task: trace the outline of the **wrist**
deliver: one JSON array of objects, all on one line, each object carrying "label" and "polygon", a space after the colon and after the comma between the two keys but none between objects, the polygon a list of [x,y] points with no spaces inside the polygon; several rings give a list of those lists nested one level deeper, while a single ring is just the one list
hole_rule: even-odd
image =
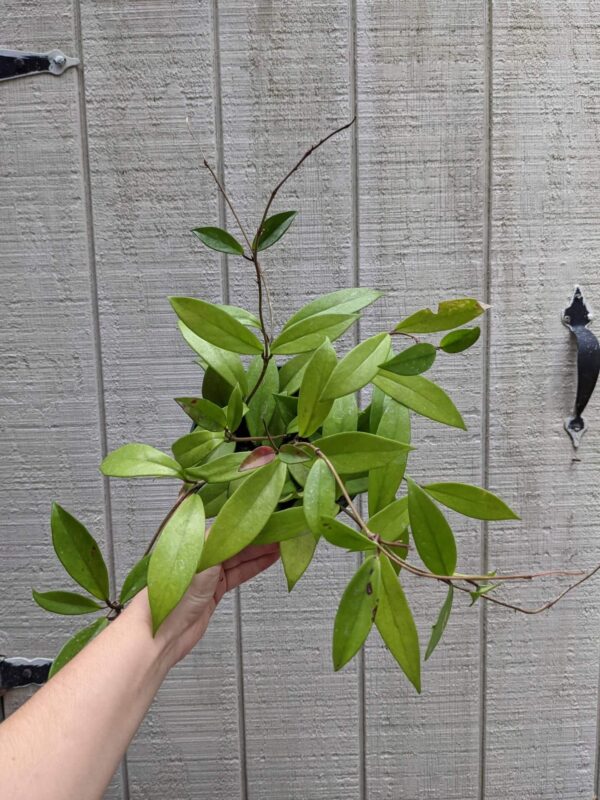
[{"label": "wrist", "polygon": [[157,671],[164,677],[176,662],[173,644],[168,638],[160,635],[154,636],[152,630],[152,620],[146,590],[142,590],[129,604],[113,624],[120,625],[127,636],[133,638],[148,667]]}]

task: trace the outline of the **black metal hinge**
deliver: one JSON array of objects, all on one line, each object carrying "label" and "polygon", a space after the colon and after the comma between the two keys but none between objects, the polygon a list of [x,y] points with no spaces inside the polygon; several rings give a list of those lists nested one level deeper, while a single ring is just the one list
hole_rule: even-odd
[{"label": "black metal hinge", "polygon": [[0,82],[34,74],[47,73],[57,76],[62,75],[66,70],[79,64],[79,60],[65,55],[62,51],[55,49],[46,53],[39,53],[0,48]]},{"label": "black metal hinge", "polygon": [[49,670],[52,664],[52,659],[42,658],[29,659],[18,657],[13,657],[9,658],[0,656],[0,695],[5,694],[9,690],[33,684],[38,685],[44,684],[48,679]]}]

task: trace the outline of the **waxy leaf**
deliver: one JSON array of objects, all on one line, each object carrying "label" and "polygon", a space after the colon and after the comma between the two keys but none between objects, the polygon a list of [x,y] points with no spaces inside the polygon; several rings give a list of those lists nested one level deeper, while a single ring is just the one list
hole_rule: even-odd
[{"label": "waxy leaf", "polygon": [[372,433],[376,434],[380,422],[386,406],[390,399],[383,391],[376,386],[373,387],[371,402],[369,407],[370,411],[368,419],[368,424],[365,430]]},{"label": "waxy leaf", "polygon": [[450,398],[438,385],[421,376],[402,376],[382,370],[373,380],[373,384],[398,402],[417,412],[421,415],[450,426],[465,429],[465,424],[459,412]]},{"label": "waxy leaf", "polygon": [[253,451],[249,453],[240,466],[240,472],[246,471],[260,467],[270,463],[275,460],[276,456],[275,450],[271,446],[263,445],[255,448]]},{"label": "waxy leaf", "polygon": [[277,411],[280,415],[283,422],[286,426],[297,417],[298,398],[289,396],[284,394],[276,393],[274,397]]},{"label": "waxy leaf", "polygon": [[291,592],[310,564],[314,555],[318,541],[311,531],[307,534],[280,542],[280,553],[289,592]]},{"label": "waxy leaf", "polygon": [[352,349],[335,367],[322,393],[322,399],[334,399],[354,392],[362,388],[373,379],[377,373],[379,366],[385,359],[389,351],[391,339],[388,333],[381,333],[362,342]]},{"label": "waxy leaf", "polygon": [[128,602],[147,586],[147,581],[148,567],[150,559],[150,553],[141,558],[130,571],[124,580],[119,597],[119,601],[122,605]]},{"label": "waxy leaf", "polygon": [[380,365],[382,369],[396,374],[409,376],[421,374],[429,369],[433,364],[435,360],[437,351],[435,347],[429,343],[418,343],[406,349]]},{"label": "waxy leaf", "polygon": [[212,527],[203,552],[200,568],[204,569],[220,563],[236,554],[253,541],[264,526],[277,506],[286,477],[287,470],[286,465],[276,460],[271,463],[251,473],[222,507]]},{"label": "waxy leaf", "polygon": [[299,390],[306,366],[312,357],[312,352],[308,351],[295,356],[290,359],[280,367],[279,371],[280,385],[281,391],[289,395],[293,394]]},{"label": "waxy leaf", "polygon": [[352,659],[365,642],[371,629],[379,600],[380,590],[380,562],[376,556],[369,556],[365,560],[347,586],[342,596],[336,616],[334,625],[332,653],[334,670],[337,671]]},{"label": "waxy leaf", "polygon": [[486,489],[468,484],[456,483],[434,483],[423,486],[426,491],[439,502],[463,515],[477,519],[486,520],[500,520],[519,519],[518,515],[501,499]]},{"label": "waxy leaf", "polygon": [[329,412],[322,425],[322,432],[325,437],[333,434],[357,430],[358,416],[358,408],[356,398],[354,394],[350,394],[343,397],[337,398],[333,403]]},{"label": "waxy leaf", "polygon": [[183,337],[188,344],[200,357],[204,363],[232,387],[239,383],[245,394],[247,390],[246,374],[240,358],[234,353],[216,346],[198,336],[180,321],[178,327]]},{"label": "waxy leaf", "polygon": [[284,541],[290,539],[309,533],[303,507],[301,506],[295,506],[283,510],[274,512],[256,538],[254,539],[253,544],[266,544]]},{"label": "waxy leaf", "polygon": [[222,349],[242,354],[254,354],[262,352],[263,346],[257,337],[243,324],[219,307],[198,299],[185,297],[170,297],[169,299],[175,312],[184,325],[198,336]]},{"label": "waxy leaf", "polygon": [[132,443],[124,445],[106,456],[100,466],[100,470],[105,476],[126,478],[149,477],[181,478],[182,473],[179,464],[159,450],[149,445],[137,443]]},{"label": "waxy leaf", "polygon": [[333,401],[321,401],[322,392],[336,363],[336,352],[327,338],[314,353],[305,371],[300,389],[298,403],[298,429],[300,436],[307,437],[316,431],[330,411]]},{"label": "waxy leaf", "polygon": [[219,512],[229,497],[229,484],[206,484],[197,491],[199,495],[202,499],[204,504],[206,517],[209,518],[215,517]]},{"label": "waxy leaf", "polygon": [[233,255],[243,255],[243,246],[230,234],[226,231],[217,227],[198,227],[191,231],[208,247],[213,250]]},{"label": "waxy leaf", "polygon": [[375,622],[383,640],[401,668],[419,694],[421,690],[420,671],[420,655],[418,635],[411,611],[397,576],[391,563],[385,555],[380,555],[381,571],[381,585],[379,601],[375,618]]},{"label": "waxy leaf", "polygon": [[70,639],[63,647],[57,656],[54,660],[50,669],[48,677],[51,678],[71,660],[76,655],[94,638],[103,630],[108,626],[109,622],[104,616],[93,622],[91,625],[81,630]]},{"label": "waxy leaf", "polygon": [[258,243],[257,250],[262,251],[274,245],[286,232],[291,225],[298,211],[286,211],[274,215],[266,219],[261,228],[258,238]]},{"label": "waxy leaf", "polygon": [[304,488],[303,502],[306,521],[310,530],[317,536],[321,533],[321,517],[335,517],[339,509],[335,503],[336,493],[336,482],[330,470],[324,461],[317,458],[310,469]]},{"label": "waxy leaf", "polygon": [[304,306],[287,321],[283,329],[285,329],[306,318],[324,313],[347,314],[354,314],[383,296],[383,292],[367,288],[350,288],[336,291],[319,297]]},{"label": "waxy leaf", "polygon": [[291,444],[284,444],[279,450],[279,458],[286,464],[291,465],[304,463],[312,460],[311,455],[299,446]]},{"label": "waxy leaf", "polygon": [[457,553],[455,540],[451,529],[443,514],[424,490],[409,478],[408,483],[408,505],[410,524],[414,542],[420,557],[427,568],[436,575],[452,575],[455,571],[457,560]]},{"label": "waxy leaf", "polygon": [[440,611],[437,621],[432,627],[432,633],[426,651],[424,659],[425,661],[429,659],[435,649],[441,638],[445,629],[451,613],[453,600],[453,585],[449,584],[446,599]]},{"label": "waxy leaf", "polygon": [[440,349],[447,353],[458,353],[467,349],[477,342],[480,336],[480,327],[476,327],[469,329],[462,329],[450,332],[444,336],[440,343]]},{"label": "waxy leaf", "polygon": [[479,585],[477,589],[468,593],[471,595],[471,601],[470,606],[473,606],[478,599],[486,595],[497,588],[501,584],[495,583],[497,584],[487,584]]},{"label": "waxy leaf", "polygon": [[260,329],[261,325],[260,321],[255,315],[243,308],[236,306],[224,304],[216,304],[217,306],[225,311],[244,325],[258,329]]},{"label": "waxy leaf", "polygon": [[243,401],[242,392],[238,383],[234,388],[230,396],[226,410],[226,420],[227,428],[231,431],[236,431],[240,424],[245,413],[248,410]]},{"label": "waxy leaf", "polygon": [[230,397],[234,387],[226,381],[221,375],[210,367],[205,370],[202,382],[202,392],[203,398],[223,408],[227,406]]},{"label": "waxy leaf", "polygon": [[471,298],[464,298],[440,302],[436,313],[429,309],[419,311],[405,319],[396,326],[395,330],[407,333],[430,333],[453,329],[465,324],[482,314],[489,306]]},{"label": "waxy leaf", "polygon": [[399,542],[408,541],[406,534],[408,530],[409,521],[408,508],[408,497],[404,496],[390,504],[370,517],[368,521],[368,527],[371,532],[379,534],[382,539],[387,542]]},{"label": "waxy leaf", "polygon": [[[279,375],[275,361],[271,359],[268,363],[262,382],[248,403],[248,412],[245,419],[251,436],[265,436],[265,425],[269,428],[276,404],[275,399],[273,395],[279,391]],[[262,371],[263,362],[261,357],[257,357],[251,362],[248,372],[248,384],[250,391],[254,387]]]},{"label": "waxy leaf", "polygon": [[213,431],[222,430],[226,427],[227,423],[225,411],[218,405],[204,398],[190,397],[174,398],[178,404],[191,419],[200,427],[204,429]]},{"label": "waxy leaf", "polygon": [[152,552],[148,568],[148,596],[151,610],[154,633],[179,602],[187,590],[197,570],[205,539],[205,513],[201,497],[196,493],[186,496],[167,522]]},{"label": "waxy leaf", "polygon": [[[369,472],[368,501],[369,514],[373,515],[393,501],[404,477],[409,451],[405,450],[396,459],[385,466]],[[387,396],[384,402],[384,410],[377,428],[377,435],[409,444],[411,439],[410,415],[408,409]]]},{"label": "waxy leaf", "polygon": [[357,432],[347,432],[329,436],[316,440],[313,444],[321,450],[333,463],[338,472],[349,474],[354,474],[386,465],[400,456],[402,452],[411,449],[409,445],[369,433]]},{"label": "waxy leaf", "polygon": [[182,437],[181,437],[172,444],[172,451],[179,464],[186,469],[197,466],[203,462],[214,449],[224,442],[223,432],[218,432],[197,430]]},{"label": "waxy leaf", "polygon": [[282,355],[300,353],[316,349],[327,337],[332,341],[343,333],[357,319],[359,315],[335,314],[323,314],[309,317],[300,321],[289,327],[283,329],[273,342],[271,348],[271,353]]},{"label": "waxy leaf", "polygon": [[[186,470],[186,478],[191,481],[199,481],[203,480],[208,483],[217,484],[223,484],[241,478],[240,470],[242,463],[248,459],[249,454],[246,450],[228,454],[220,458],[208,461],[201,465]],[[262,465],[257,463],[256,468]]]},{"label": "waxy leaf", "polygon": [[77,615],[91,613],[101,610],[104,607],[90,598],[79,594],[67,591],[51,591],[43,593],[33,590],[32,593],[33,598],[40,607],[50,612],[63,615]]},{"label": "waxy leaf", "polygon": [[53,503],[51,513],[51,526],[53,547],[60,561],[67,572],[79,585],[95,597],[105,601],[109,599],[109,582],[107,568],[99,548],[96,542],[85,527],[80,522],[57,503]]},{"label": "waxy leaf", "polygon": [[374,546],[373,542],[364,534],[355,530],[347,525],[334,518],[323,516],[320,520],[320,531],[324,538],[332,545],[351,551],[361,551],[372,550]]}]

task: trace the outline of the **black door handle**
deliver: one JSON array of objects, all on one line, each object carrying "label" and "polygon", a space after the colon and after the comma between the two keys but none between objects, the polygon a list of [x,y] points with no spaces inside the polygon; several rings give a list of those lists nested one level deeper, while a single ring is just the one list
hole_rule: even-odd
[{"label": "black door handle", "polygon": [[600,369],[600,344],[594,334],[587,328],[592,320],[592,312],[586,304],[580,287],[576,285],[571,304],[562,312],[562,321],[571,331],[575,335],[577,343],[577,388],[573,415],[566,418],[564,425],[567,432],[570,436],[575,448],[579,446],[581,438],[586,430],[586,424],[582,416],[583,412],[589,401],[596,385]]},{"label": "black door handle", "polygon": [[58,76],[69,68],[80,64],[78,59],[68,57],[58,49],[45,53],[39,53],[4,49],[0,49],[0,81],[8,80],[33,74],[46,72]]}]

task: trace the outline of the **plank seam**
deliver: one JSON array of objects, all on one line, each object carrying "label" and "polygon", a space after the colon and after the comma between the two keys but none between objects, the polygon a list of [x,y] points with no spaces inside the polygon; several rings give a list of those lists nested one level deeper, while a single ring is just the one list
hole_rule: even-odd
[{"label": "plank seam", "polygon": [[[490,305],[492,283],[491,272],[492,206],[493,115],[493,0],[484,0],[484,169],[483,224],[482,239],[483,247],[484,301]],[[479,800],[485,800],[486,786],[487,708],[487,653],[488,619],[486,603],[481,603],[480,608],[479,697],[479,767],[478,794]],[[481,429],[482,456],[481,465],[482,483],[485,488],[489,488],[489,444],[490,430],[489,407],[490,385],[491,330],[491,314],[486,314],[484,330],[485,342],[482,366],[482,406]],[[482,521],[480,559],[482,574],[487,573],[489,558],[488,535],[488,524]]]},{"label": "plank seam", "polygon": [[[108,445],[102,347],[98,295],[98,286],[90,160],[88,142],[88,129],[85,86],[83,37],[80,0],[73,2],[73,20],[76,45],[81,63],[77,71],[77,85],[84,208],[86,226],[92,325],[92,334],[95,364],[95,373],[101,458],[105,457],[108,451]],[[116,592],[116,571],[114,547],[112,506],[109,479],[103,475],[102,481],[108,567],[112,586]],[[121,786],[123,800],[130,800],[127,754],[125,753],[120,766]]]},{"label": "plank seam", "polygon": [[[241,590],[238,586],[234,591],[234,623],[235,635],[237,696],[240,785],[240,800],[248,800],[247,743],[243,653],[243,642],[241,604]],[[224,150],[224,140],[222,106],[222,92],[220,46],[220,34],[218,0],[211,0],[211,16],[213,39],[213,100],[216,158],[216,173],[222,186],[225,187]],[[227,254],[221,254],[221,287],[222,301],[229,304],[230,292],[230,278]],[[224,228],[226,224],[226,207],[224,195],[218,191],[218,213],[219,225]]]}]

